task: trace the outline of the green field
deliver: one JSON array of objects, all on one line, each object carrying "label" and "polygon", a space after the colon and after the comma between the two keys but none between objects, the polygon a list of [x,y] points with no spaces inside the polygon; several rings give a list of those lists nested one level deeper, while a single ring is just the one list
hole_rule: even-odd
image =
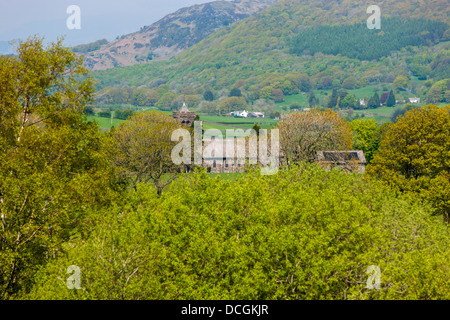
[{"label": "green field", "polygon": [[124,120],[116,119],[112,119],[96,116],[88,116],[88,119],[97,121],[100,129],[109,130],[110,130],[112,126],[117,127],[118,127],[120,123],[124,122]]}]

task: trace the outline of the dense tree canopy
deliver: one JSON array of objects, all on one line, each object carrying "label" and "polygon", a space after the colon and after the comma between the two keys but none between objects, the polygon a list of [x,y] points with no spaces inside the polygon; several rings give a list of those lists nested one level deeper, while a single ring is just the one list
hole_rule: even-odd
[{"label": "dense tree canopy", "polygon": [[[190,174],[179,179],[158,199],[151,187],[141,184],[125,203],[110,209],[93,228],[91,235],[86,241],[73,240],[65,253],[61,254],[37,274],[36,284],[25,298],[38,299],[240,299],[244,300],[287,299],[450,299],[450,279],[448,272],[450,261],[450,240],[448,228],[432,219],[425,208],[415,202],[398,196],[383,184],[363,180],[360,175],[351,175],[336,171],[327,172],[314,165],[302,165],[271,176],[261,176],[257,170],[236,181],[209,178],[205,173]],[[67,266],[74,264],[81,268],[81,290],[68,290],[65,283]],[[381,290],[371,290],[366,288],[369,275],[365,271],[371,264],[381,268]]]},{"label": "dense tree canopy", "polygon": [[441,214],[447,214],[450,210],[450,200],[449,196],[450,184],[449,176],[450,172],[450,157],[449,153],[450,147],[450,106],[440,108],[433,105],[429,105],[419,108],[414,108],[398,118],[396,123],[390,126],[381,143],[379,152],[374,158],[372,165],[368,167],[368,173],[387,182],[403,191],[412,191],[426,200],[430,200],[430,194]]},{"label": "dense tree canopy", "polygon": [[84,213],[86,208],[103,204],[114,194],[110,171],[109,162],[103,151],[104,145],[96,124],[86,120],[85,105],[90,102],[93,89],[92,79],[86,76],[86,71],[82,66],[82,61],[59,41],[45,47],[42,39],[35,37],[18,44],[18,56],[0,56],[0,205],[1,221],[0,244],[0,298],[6,298],[28,287],[37,269],[60,250],[62,243],[78,233],[87,218]]},{"label": "dense tree canopy", "polygon": [[283,119],[278,122],[277,126],[280,136],[280,149],[286,162],[310,161],[314,159],[317,151],[334,150],[349,150],[351,147],[351,129],[350,124],[336,113],[330,109],[323,111],[317,109],[313,109],[308,112],[298,112],[285,115]]}]

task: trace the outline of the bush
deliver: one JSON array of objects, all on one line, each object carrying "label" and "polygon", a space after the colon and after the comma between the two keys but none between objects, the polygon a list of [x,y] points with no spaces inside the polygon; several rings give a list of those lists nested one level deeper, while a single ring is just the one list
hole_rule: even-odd
[{"label": "bush", "polygon": [[111,111],[107,110],[103,111],[99,112],[98,111],[97,116],[107,118],[111,118]]},{"label": "bush", "polygon": [[[287,170],[283,170],[273,176],[261,176],[258,171],[251,171],[236,181],[211,178],[203,171],[180,177],[160,199],[156,197],[153,187],[142,184],[129,197],[127,203],[113,208],[107,213],[98,213],[99,220],[88,238],[71,241],[65,250],[35,276],[36,284],[27,298],[40,299],[259,299],[450,299],[450,244],[449,229],[429,216],[429,208],[398,195],[380,183],[363,179],[361,175],[345,174],[336,170],[327,172],[314,165],[303,165]],[[66,268],[70,265],[78,265],[82,270],[81,281],[83,290],[67,290],[65,282],[57,279],[67,279]],[[372,265],[381,267],[381,290],[366,290],[368,275],[365,270]]]}]

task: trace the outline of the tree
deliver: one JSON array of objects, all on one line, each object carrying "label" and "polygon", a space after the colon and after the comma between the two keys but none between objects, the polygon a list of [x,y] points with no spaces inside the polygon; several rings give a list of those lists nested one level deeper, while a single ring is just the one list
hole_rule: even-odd
[{"label": "tree", "polygon": [[198,106],[199,102],[200,102],[200,98],[196,95],[185,95],[184,97],[184,101],[186,104],[188,108],[190,108]]},{"label": "tree", "polygon": [[314,93],[314,91],[311,91],[310,95],[308,97],[308,103],[310,107],[314,107],[319,105],[319,101],[316,97]]},{"label": "tree", "polygon": [[[450,156],[448,150],[450,150],[450,106],[440,108],[434,105],[411,109],[394,124],[390,127],[380,145],[379,153],[375,156],[372,164],[368,168],[368,173],[394,186],[402,191],[412,192],[427,201],[431,188],[436,183],[441,186],[446,180],[446,187],[438,188],[434,191],[450,189],[450,181],[444,178],[450,173]],[[439,208],[438,213],[447,215],[450,210],[450,205],[447,194],[442,193],[441,198],[437,195],[432,196],[437,200],[433,202],[435,207]]]},{"label": "tree", "polygon": [[75,55],[70,48],[65,48],[60,40],[45,47],[42,39],[36,36],[24,42],[18,41],[17,56],[0,56],[0,264],[0,299],[7,299],[22,290],[28,290],[37,269],[62,250],[63,243],[73,236],[78,235],[78,231],[88,219],[86,215],[87,208],[104,205],[116,196],[113,191],[108,159],[104,151],[104,140],[95,122],[89,122],[84,111],[88,103],[92,102],[93,81],[82,64],[82,58]]},{"label": "tree", "polygon": [[213,91],[208,90],[206,91],[205,91],[204,95],[204,99],[207,101],[212,101],[214,100],[214,96],[212,92]]},{"label": "tree", "polygon": [[307,92],[311,91],[312,87],[312,85],[310,77],[306,74],[300,74],[298,78],[298,87],[301,92]]},{"label": "tree", "polygon": [[380,129],[378,123],[373,119],[356,119],[350,123],[352,130],[352,144],[354,150],[363,150],[367,163],[370,163],[373,158],[374,153],[377,151],[381,140]]},{"label": "tree", "polygon": [[270,86],[266,86],[261,89],[260,88],[259,97],[262,99],[268,100],[272,98],[272,96],[273,88]]},{"label": "tree", "polygon": [[242,94],[240,89],[238,88],[234,88],[230,91],[230,95],[228,96],[233,97],[242,97]]},{"label": "tree", "polygon": [[283,119],[278,122],[277,126],[280,136],[280,149],[284,156],[286,163],[290,162],[292,164],[301,161],[310,161],[314,159],[317,151],[324,150],[350,150],[352,141],[350,124],[341,117],[335,112],[330,109],[323,111],[314,109],[308,112],[294,113],[286,115]]},{"label": "tree", "polygon": [[342,84],[342,87],[346,89],[355,89],[357,85],[357,82],[355,78],[353,77],[349,77],[345,78]]},{"label": "tree", "polygon": [[392,89],[389,93],[388,97],[386,101],[386,106],[389,107],[394,107],[396,103],[396,98]]},{"label": "tree", "polygon": [[241,97],[231,97],[223,99],[217,106],[217,110],[220,114],[224,113],[228,113],[232,111],[243,110],[247,105],[245,98]]},{"label": "tree", "polygon": [[450,79],[445,79],[435,83],[429,90],[427,93],[427,100],[432,103],[445,102],[446,100],[445,92],[450,89]]},{"label": "tree", "polygon": [[272,97],[275,102],[281,102],[285,101],[285,97],[282,90],[280,89],[273,89],[272,92]]},{"label": "tree", "polygon": [[171,152],[176,143],[171,141],[172,132],[181,127],[171,116],[158,112],[153,111],[134,115],[127,121],[121,124],[118,129],[112,133],[112,137],[116,150],[114,157],[114,163],[119,168],[122,177],[129,179],[131,186],[135,189],[139,183],[152,181],[157,191],[158,195],[161,195],[164,188],[176,178],[178,168],[173,163],[171,156]]},{"label": "tree", "polygon": [[372,96],[369,100],[367,104],[368,108],[372,109],[379,108],[380,106],[380,100],[379,96],[377,92],[375,92],[374,96]]},{"label": "tree", "polygon": [[173,93],[169,92],[161,96],[161,97],[158,101],[155,106],[159,109],[164,111],[168,111],[173,109],[172,104],[176,97],[177,96]]},{"label": "tree", "polygon": [[398,75],[400,76],[397,76],[393,83],[396,88],[407,88],[408,82],[409,81],[407,77],[402,75]]},{"label": "tree", "polygon": [[327,107],[331,109],[336,107],[336,104],[337,106],[339,96],[337,91],[338,90],[334,89],[332,90],[332,94],[329,96],[327,104]]},{"label": "tree", "polygon": [[340,102],[339,104],[341,108],[350,108],[355,109],[359,107],[359,101],[357,100],[355,95],[347,94]]}]

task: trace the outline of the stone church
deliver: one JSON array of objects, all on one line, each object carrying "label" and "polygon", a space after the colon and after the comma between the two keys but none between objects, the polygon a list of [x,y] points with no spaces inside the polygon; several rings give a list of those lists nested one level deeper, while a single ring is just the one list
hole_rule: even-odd
[{"label": "stone church", "polygon": [[180,123],[188,127],[192,126],[195,120],[196,114],[197,113],[189,111],[185,103],[184,102],[182,107],[181,107],[179,111],[173,111],[173,117]]}]

